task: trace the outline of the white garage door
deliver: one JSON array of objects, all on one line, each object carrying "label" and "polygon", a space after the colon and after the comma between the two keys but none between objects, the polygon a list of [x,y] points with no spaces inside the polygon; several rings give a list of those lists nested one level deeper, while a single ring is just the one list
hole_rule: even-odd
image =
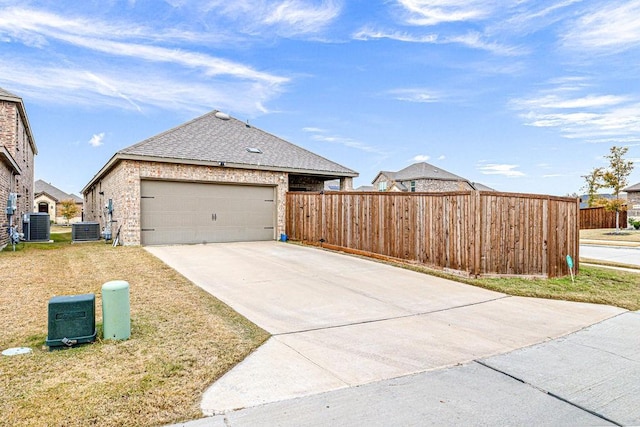
[{"label": "white garage door", "polygon": [[252,186],[143,180],[141,184],[141,244],[146,245],[205,243],[244,241],[274,240],[276,215],[275,187]]}]

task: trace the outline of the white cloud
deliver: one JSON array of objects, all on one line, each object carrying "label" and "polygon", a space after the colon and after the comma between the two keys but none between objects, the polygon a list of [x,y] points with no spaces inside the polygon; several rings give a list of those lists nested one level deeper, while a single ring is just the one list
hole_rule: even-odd
[{"label": "white cloud", "polygon": [[[50,104],[74,104],[92,108],[100,106],[138,111],[151,107],[187,114],[200,113],[216,108],[248,114],[263,112],[263,104],[279,93],[277,87],[257,84],[251,81],[234,80],[211,80],[203,79],[196,81],[185,78],[184,73],[176,72],[149,71],[148,67],[140,66],[133,66],[128,69],[122,69],[118,67],[103,67],[93,70],[86,70],[79,68],[50,66],[37,63],[26,63],[16,58],[6,58],[9,60],[0,62],[0,86],[11,87],[22,95]],[[23,70],[20,74],[15,73],[16,68]],[[56,96],[52,97],[51,92],[55,92]],[[139,79],[142,74],[145,78]]]},{"label": "white cloud", "polygon": [[103,141],[105,137],[105,133],[101,133],[97,134],[94,134],[90,140],[89,139],[89,144],[93,147],[98,147],[102,145],[103,145]]},{"label": "white cloud", "polygon": [[556,128],[565,138],[582,139],[588,142],[627,142],[631,139],[637,141],[640,130],[640,102],[627,95],[601,94],[583,93],[588,90],[593,90],[592,84],[584,80],[558,79],[551,83],[552,88],[544,90],[533,96],[511,101],[511,107],[518,111],[527,125],[537,127]]},{"label": "white cloud", "polygon": [[446,159],[445,155],[442,155],[438,157],[438,160],[444,160]]},{"label": "white cloud", "polygon": [[420,103],[432,103],[440,101],[440,94],[435,92],[428,89],[420,88],[408,88],[406,89],[398,89],[392,90],[388,92],[393,98],[397,100],[404,101]]},{"label": "white cloud", "polygon": [[408,24],[430,26],[442,23],[466,21],[475,21],[485,18],[490,15],[495,5],[493,1],[489,0],[398,0],[398,3],[410,14],[407,20]]},{"label": "white cloud", "polygon": [[352,35],[352,39],[364,41],[371,40],[386,39],[410,43],[445,44],[458,44],[473,49],[484,50],[497,55],[510,56],[521,55],[527,53],[525,49],[518,47],[503,45],[499,43],[487,41],[485,36],[477,32],[470,32],[458,35],[446,36],[435,34],[417,35],[399,31],[390,31],[376,30],[370,27],[364,27]]},{"label": "white cloud", "polygon": [[304,132],[315,133],[324,133],[327,131],[323,129],[315,127],[305,127],[302,129]]},{"label": "white cloud", "polygon": [[430,158],[430,156],[426,155],[417,155],[411,159],[411,161],[418,162],[427,162]]},{"label": "white cloud", "polygon": [[341,12],[341,1],[333,0],[327,0],[319,2],[304,0],[282,0],[278,1],[266,0],[207,0],[203,2],[192,2],[205,16],[214,21],[219,21],[221,17],[233,21],[235,30],[255,36],[264,35],[270,37],[274,34],[286,36],[299,36],[317,33],[322,31],[339,17]]},{"label": "white cloud", "polygon": [[264,17],[263,22],[269,25],[278,25],[287,32],[296,34],[305,33],[313,33],[318,32],[328,25],[339,16],[341,8],[335,3],[331,1],[325,2],[318,6],[313,5],[308,2],[297,0],[286,0],[274,5],[272,4],[267,8],[270,12]]},{"label": "white cloud", "polygon": [[576,20],[568,23],[567,28],[563,36],[563,44],[570,48],[608,54],[620,52],[640,45],[640,3],[636,0],[627,0],[601,3],[597,3],[595,7]]},{"label": "white cloud", "polygon": [[332,135],[323,129],[311,127],[305,127],[303,130],[312,134],[311,137],[314,141],[325,142],[342,145],[346,147],[351,148],[370,153],[378,154],[386,156],[388,154],[377,148],[372,146],[350,138],[336,135]]},{"label": "white cloud", "polygon": [[144,27],[130,28],[124,24],[107,24],[90,21],[80,18],[72,19],[45,12],[21,9],[0,10],[0,33],[6,32],[22,39],[38,39],[41,46],[48,44],[50,40],[61,41],[74,46],[114,56],[122,56],[156,62],[164,62],[190,68],[199,68],[208,76],[228,75],[236,78],[257,80],[270,84],[285,84],[289,79],[254,70],[246,65],[204,54],[177,49],[130,42],[116,41],[122,38],[145,39],[150,31]]},{"label": "white cloud", "polygon": [[[570,98],[564,98],[555,94],[547,94],[540,97],[516,101],[522,107],[541,109],[541,108],[556,109],[583,109],[619,105],[629,100],[626,96],[602,95],[587,95],[582,97]],[[561,91],[565,91],[563,88]]]},{"label": "white cloud", "polygon": [[[41,49],[39,54],[20,58],[5,54],[0,65],[0,81],[46,103],[61,103],[69,102],[94,106],[99,105],[143,111],[143,105],[188,112],[200,112],[216,107],[245,113],[266,112],[265,103],[282,91],[282,87],[289,82],[289,78],[257,70],[248,65],[198,52],[151,44],[147,42],[172,44],[185,40],[198,39],[191,33],[168,29],[160,31],[124,22],[105,23],[97,19],[64,16],[32,9],[16,8],[0,9],[0,38],[4,35],[10,39]],[[76,63],[74,54],[62,59],[59,55],[47,53],[58,51],[56,44],[62,43],[72,48],[85,50],[91,59]],[[118,66],[119,56],[129,61],[127,67]],[[149,65],[154,63],[167,65],[163,67]],[[204,36],[199,42],[206,41],[210,36]],[[56,97],[51,97],[51,91],[55,91]],[[16,68],[23,71],[15,73]]]},{"label": "white cloud", "polygon": [[360,40],[364,41],[374,39],[387,39],[412,43],[436,43],[438,39],[438,35],[434,34],[420,35],[420,36],[398,31],[389,31],[375,30],[369,27],[365,27],[354,33],[352,37],[356,40]]},{"label": "white cloud", "polygon": [[519,165],[505,164],[488,164],[477,167],[482,174],[487,175],[500,175],[508,177],[521,177],[526,175],[522,172],[514,169],[519,168]]}]

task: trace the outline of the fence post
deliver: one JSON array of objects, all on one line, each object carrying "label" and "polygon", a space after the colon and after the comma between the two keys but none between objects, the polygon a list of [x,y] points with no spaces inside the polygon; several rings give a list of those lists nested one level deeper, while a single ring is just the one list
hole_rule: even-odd
[{"label": "fence post", "polygon": [[469,218],[473,219],[470,260],[471,264],[470,268],[470,272],[475,278],[479,277],[481,270],[481,253],[483,244],[482,239],[482,203],[480,191],[474,190],[470,193],[469,214]]}]

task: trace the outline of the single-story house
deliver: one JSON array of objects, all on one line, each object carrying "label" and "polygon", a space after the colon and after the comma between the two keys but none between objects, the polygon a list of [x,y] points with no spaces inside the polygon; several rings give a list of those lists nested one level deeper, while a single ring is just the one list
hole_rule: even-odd
[{"label": "single-story house", "polygon": [[419,162],[411,165],[397,172],[385,171],[380,171],[372,182],[375,191],[421,192],[437,192],[460,191],[476,190],[485,191],[496,191],[482,184],[474,183],[466,179],[430,164],[425,162]]},{"label": "single-story house", "polygon": [[[640,220],[640,183],[636,184],[628,187],[622,190],[627,193],[627,216],[629,219]],[[625,226],[622,223],[621,226]]]},{"label": "single-story house", "polygon": [[[42,180],[37,180],[34,184],[34,197],[33,212],[48,213],[51,220],[58,224],[70,224],[82,221],[82,217],[83,199],[75,194],[69,194]],[[77,207],[77,214],[68,220],[62,216],[62,202],[72,200]]]},{"label": "single-story house", "polygon": [[[285,232],[286,191],[323,191],[325,181],[339,179],[341,190],[351,190],[353,178],[359,176],[356,172],[219,111],[213,111],[207,114],[119,151],[111,158],[83,189],[85,221],[100,222],[102,229],[110,225],[114,238],[119,229],[119,241],[126,245],[182,244],[239,241],[274,240]],[[106,224],[110,217],[113,224]]]},{"label": "single-story house", "polygon": [[0,229],[0,249],[9,243],[9,227],[14,225],[22,232],[22,216],[30,211],[33,203],[34,167],[34,158],[37,153],[37,149],[23,101],[20,97],[0,88],[0,198],[4,212],[3,220]]},{"label": "single-story house", "polygon": [[[589,208],[589,194],[584,194],[579,196],[580,202],[580,209]],[[615,194],[609,194],[601,193],[595,195],[595,200],[603,199],[608,200],[612,200],[616,199]],[[619,194],[619,199],[624,200],[628,199],[626,194]]]}]

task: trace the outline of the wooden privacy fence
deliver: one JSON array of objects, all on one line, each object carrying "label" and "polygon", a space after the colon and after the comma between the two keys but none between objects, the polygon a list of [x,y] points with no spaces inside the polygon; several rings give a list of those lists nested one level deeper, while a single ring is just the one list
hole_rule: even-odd
[{"label": "wooden privacy fence", "polygon": [[[603,207],[593,207],[591,208],[586,208],[580,209],[580,229],[595,229],[616,228],[616,211],[608,211]],[[627,228],[627,211],[620,211],[619,224],[620,228]]]},{"label": "wooden privacy fence", "polygon": [[471,191],[467,192],[436,193],[348,192],[306,193],[287,193],[286,233],[290,239],[414,262],[434,268],[476,276],[517,275],[551,277],[569,275],[565,255],[571,255],[577,267],[579,247],[578,206],[577,199],[521,194]]}]

